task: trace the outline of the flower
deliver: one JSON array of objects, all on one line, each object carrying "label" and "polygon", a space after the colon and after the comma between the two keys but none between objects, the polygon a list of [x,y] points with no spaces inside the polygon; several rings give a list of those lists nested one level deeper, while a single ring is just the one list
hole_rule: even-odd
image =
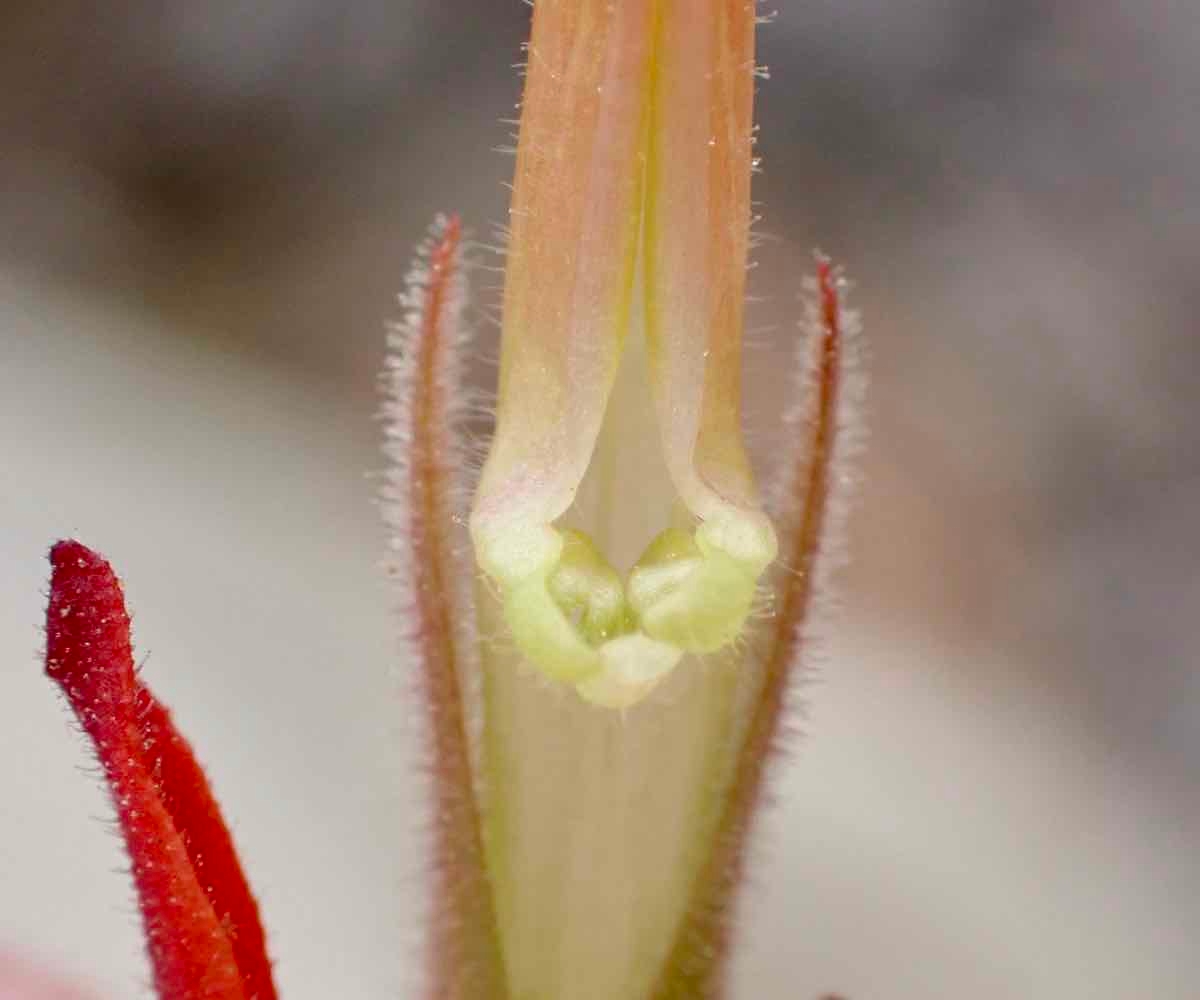
[{"label": "flower", "polygon": [[[507,261],[497,428],[471,511],[471,532],[479,564],[500,589],[505,623],[526,658],[546,674],[570,681],[588,701],[620,707],[636,703],[688,653],[712,653],[736,639],[750,611],[758,578],[777,553],[776,535],[757,498],[740,431],[740,346],[750,218],[754,11],[748,3],[583,3],[544,3],[535,11],[512,204],[512,232]],[[552,525],[573,506],[594,454],[607,465],[600,488],[613,514],[584,513],[593,534],[621,535],[624,508],[637,507],[663,522],[655,538],[632,538],[643,550],[625,586],[602,552],[623,548],[624,537],[606,537],[598,548],[587,532],[559,532]],[[624,452],[638,450],[635,434],[651,440],[650,464],[663,465],[666,505],[649,500]],[[630,387],[610,401],[624,352]]]},{"label": "flower", "polygon": [[427,707],[433,802],[430,997],[598,998],[713,997],[721,993],[745,842],[836,527],[856,380],[847,375],[854,326],[842,307],[840,278],[820,258],[797,378],[799,402],[782,420],[787,438],[769,488],[772,517],[758,498],[740,431],[740,357],[752,166],[753,4],[703,0],[675,3],[541,0],[534,8],[507,251],[495,434],[477,483],[473,483],[463,427],[479,408],[462,384],[463,355],[473,343],[459,321],[465,291],[458,221],[439,220],[413,274],[387,380],[386,420],[392,468],[385,496],[407,645]]},{"label": "flower", "polygon": [[[852,368],[854,322],[843,306],[843,282],[827,260],[818,258],[796,370],[797,402],[780,420],[784,440],[761,500],[742,439],[740,358],[753,158],[754,4],[740,0],[540,0],[534,9],[508,247],[495,436],[476,482],[466,428],[480,404],[464,384],[464,355],[475,344],[462,316],[470,261],[457,218],[438,219],[412,270],[384,379],[386,450],[391,461],[383,497],[404,641],[403,658],[423,706],[430,779],[426,995],[444,1000],[653,1000],[721,996],[747,842],[836,536],[859,382]],[[99,755],[131,861],[157,991],[165,999],[271,1000],[275,994],[262,922],[207,780],[169,715],[135,673],[121,588],[108,562],[76,541],[53,547],[46,662]]]}]

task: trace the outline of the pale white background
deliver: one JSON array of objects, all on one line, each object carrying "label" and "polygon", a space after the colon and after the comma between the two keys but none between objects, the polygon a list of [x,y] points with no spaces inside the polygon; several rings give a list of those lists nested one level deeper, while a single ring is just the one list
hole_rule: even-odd
[{"label": "pale white background", "polygon": [[[797,277],[814,242],[846,259],[858,281],[873,351],[873,435],[840,618],[809,699],[804,739],[777,776],[778,800],[757,850],[734,996],[808,998],[832,990],[856,1000],[1194,997],[1200,966],[1191,943],[1200,920],[1200,686],[1197,676],[1200,343],[1194,325],[1198,155],[1192,120],[1200,91],[1192,63],[1200,18],[1184,4],[1151,3],[1128,15],[1115,3],[856,3],[789,4],[763,41],[775,77],[762,93],[765,234],[757,290],[777,294],[755,314],[751,424],[767,462]],[[102,24],[55,7],[6,13],[0,91],[9,122],[0,163],[0,696],[0,940],[79,977],[109,999],[149,996],[135,911],[107,808],[80,739],[39,663],[48,544],[71,534],[109,554],[127,581],[145,673],[207,762],[261,901],[287,999],[407,997],[420,933],[419,792],[372,499],[378,467],[373,379],[409,247],[435,209],[460,207],[482,235],[503,212],[502,126],[517,92],[513,75],[524,5],[361,3],[335,16],[319,3],[267,3],[252,20],[189,6],[122,4]]]}]

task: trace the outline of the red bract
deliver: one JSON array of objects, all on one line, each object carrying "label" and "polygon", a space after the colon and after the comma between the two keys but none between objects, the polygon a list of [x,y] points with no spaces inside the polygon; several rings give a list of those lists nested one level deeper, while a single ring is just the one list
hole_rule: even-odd
[{"label": "red bract", "polygon": [[46,673],[60,685],[99,757],[131,863],[156,989],[162,1000],[277,1000],[256,905],[210,787],[186,740],[177,731],[168,712],[135,674],[128,616],[120,583],[107,561],[77,541],[62,541],[51,549],[52,575],[47,620]]}]

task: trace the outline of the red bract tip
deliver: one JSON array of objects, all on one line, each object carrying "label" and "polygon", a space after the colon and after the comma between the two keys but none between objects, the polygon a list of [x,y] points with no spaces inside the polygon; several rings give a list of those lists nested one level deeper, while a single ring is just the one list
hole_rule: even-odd
[{"label": "red bract tip", "polygon": [[92,741],[107,781],[130,860],[157,991],[162,1000],[277,1000],[256,905],[210,787],[189,746],[175,728],[167,711],[135,675],[128,616],[120,583],[107,560],[76,541],[62,541],[50,550],[52,573],[47,619],[46,673],[61,686],[77,718]]}]

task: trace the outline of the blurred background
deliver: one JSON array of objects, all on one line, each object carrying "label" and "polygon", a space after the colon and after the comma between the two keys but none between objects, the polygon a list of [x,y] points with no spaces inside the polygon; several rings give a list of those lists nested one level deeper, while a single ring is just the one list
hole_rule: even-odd
[{"label": "blurred background", "polygon": [[[779,361],[796,337],[799,280],[817,245],[847,265],[870,339],[870,439],[838,621],[810,692],[804,739],[779,775],[780,800],[764,830],[736,969],[737,997],[969,998],[1193,998],[1200,994],[1200,669],[1200,336],[1200,61],[1200,9],[1185,1],[808,0],[784,5],[760,42],[772,79],[760,87],[762,244],[754,279],[751,427],[765,468],[783,389]],[[518,0],[261,0],[253,5],[165,0],[84,5],[48,0],[0,5],[0,941],[73,974],[107,998],[150,996],[136,913],[104,796],[39,658],[49,542],[73,534],[111,556],[126,580],[147,677],[201,751],[238,837],[269,926],[282,991],[289,999],[405,996],[416,958],[413,763],[395,683],[395,625],[378,565],[376,374],[409,252],[436,210],[458,210],[484,241],[505,216],[508,132],[529,8]]]}]

